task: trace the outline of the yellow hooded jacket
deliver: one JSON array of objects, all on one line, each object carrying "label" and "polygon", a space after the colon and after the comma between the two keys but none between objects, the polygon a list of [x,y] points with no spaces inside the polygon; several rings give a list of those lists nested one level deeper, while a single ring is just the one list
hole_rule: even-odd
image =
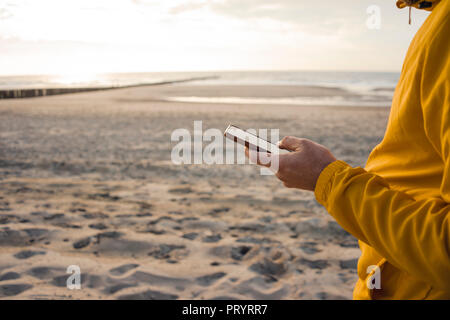
[{"label": "yellow hooded jacket", "polygon": [[[358,238],[362,253],[358,265],[358,281],[354,290],[354,299],[450,299],[450,80],[450,43],[449,39],[450,23],[450,0],[433,1],[405,1],[396,3],[400,8],[410,4],[419,8],[423,2],[428,2],[423,8],[432,11],[411,43],[394,96],[388,126],[383,140],[371,153],[365,169],[352,167],[341,161],[334,162],[324,169],[318,180],[315,191],[316,198],[328,211],[342,227]],[[367,281],[372,281],[377,270],[376,265],[381,276],[381,289],[369,288]]]}]

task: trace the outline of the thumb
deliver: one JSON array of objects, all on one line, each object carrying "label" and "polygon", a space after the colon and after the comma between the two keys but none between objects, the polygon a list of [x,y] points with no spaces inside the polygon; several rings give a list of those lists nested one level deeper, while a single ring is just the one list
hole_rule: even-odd
[{"label": "thumb", "polygon": [[286,136],[279,142],[278,143],[279,148],[291,151],[298,151],[300,148],[302,144],[304,139],[299,138],[290,136]]},{"label": "thumb", "polygon": [[251,162],[255,163],[262,166],[269,167],[271,166],[272,158],[271,153],[259,152],[253,149],[253,150],[246,147],[245,149],[245,153]]}]

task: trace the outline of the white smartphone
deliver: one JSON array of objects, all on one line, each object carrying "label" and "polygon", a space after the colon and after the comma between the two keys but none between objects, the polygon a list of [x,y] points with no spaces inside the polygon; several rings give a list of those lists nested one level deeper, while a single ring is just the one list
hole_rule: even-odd
[{"label": "white smartphone", "polygon": [[224,136],[232,140],[253,150],[257,150],[258,152],[262,152],[279,154],[288,153],[288,150],[280,149],[278,146],[251,133],[243,130],[233,125],[229,125],[225,131]]}]

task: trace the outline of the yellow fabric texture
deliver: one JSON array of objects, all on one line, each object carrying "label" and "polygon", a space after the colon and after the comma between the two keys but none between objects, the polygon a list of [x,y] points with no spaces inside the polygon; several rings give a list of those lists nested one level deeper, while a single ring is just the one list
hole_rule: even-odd
[{"label": "yellow fabric texture", "polygon": [[[324,169],[318,180],[315,192],[316,198],[336,220],[340,225],[358,239],[362,253],[358,265],[358,281],[354,290],[354,299],[450,299],[450,83],[448,78],[450,74],[450,58],[449,23],[450,0],[443,0],[437,4],[411,43],[394,96],[388,126],[383,140],[371,153],[365,169],[352,167],[341,161],[336,161]],[[381,270],[381,289],[369,289],[366,283],[368,279],[367,268],[376,264]]]}]

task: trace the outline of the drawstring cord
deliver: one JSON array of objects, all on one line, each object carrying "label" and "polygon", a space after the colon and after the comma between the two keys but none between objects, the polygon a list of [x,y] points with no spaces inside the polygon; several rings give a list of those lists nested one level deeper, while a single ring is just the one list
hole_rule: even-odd
[{"label": "drawstring cord", "polygon": [[429,1],[423,0],[397,0],[396,4],[398,8],[402,9],[403,8],[408,7],[409,9],[409,23],[411,26],[412,20],[412,7],[415,7],[419,9],[424,9],[430,11],[432,10],[433,6],[437,4],[441,0],[427,0]]},{"label": "drawstring cord", "polygon": [[409,25],[411,25],[411,18],[412,8],[413,7],[409,6]]}]

